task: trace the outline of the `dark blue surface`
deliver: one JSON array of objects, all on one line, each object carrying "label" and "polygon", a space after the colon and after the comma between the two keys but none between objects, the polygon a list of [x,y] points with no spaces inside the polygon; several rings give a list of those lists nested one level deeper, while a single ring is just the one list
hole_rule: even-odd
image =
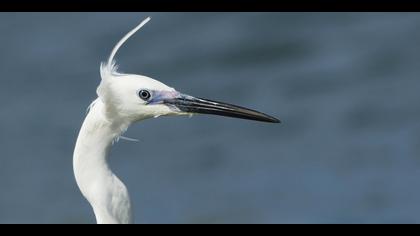
[{"label": "dark blue surface", "polygon": [[113,147],[110,160],[113,168],[130,189],[137,223],[420,223],[420,112],[418,108],[420,99],[420,14],[410,13],[112,13],[0,13],[0,130],[0,223],[94,223],[93,212],[75,184],[72,167],[72,154],[75,141],[87,107],[94,98],[99,79],[99,63],[107,58],[112,48],[121,37],[147,16],[152,16],[152,21],[127,42],[117,55],[121,71],[146,75],[159,80],[187,94],[223,101],[259,110],[283,120],[283,124],[270,124],[210,116],[176,117],[153,119],[134,125],[125,136],[141,139],[138,143],[121,141]]}]

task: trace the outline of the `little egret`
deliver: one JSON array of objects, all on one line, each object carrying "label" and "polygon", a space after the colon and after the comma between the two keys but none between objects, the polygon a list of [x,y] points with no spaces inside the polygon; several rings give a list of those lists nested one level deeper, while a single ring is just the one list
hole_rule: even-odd
[{"label": "little egret", "polygon": [[171,115],[190,115],[198,113],[219,115],[266,122],[279,123],[278,119],[253,110],[225,103],[195,97],[184,94],[158,81],[148,77],[139,75],[119,73],[114,58],[118,50],[125,42],[129,38],[151,19],[149,17],[143,21],[120,40],[113,49],[107,62],[102,63],[100,67],[101,82],[97,89],[98,98],[89,106],[89,111],[82,125],[75,147],[73,158],[74,175],[81,192],[93,208],[97,223],[103,224],[118,223],[133,223],[133,216],[129,194],[124,184],[111,170],[107,162],[107,156],[114,141],[119,139],[124,131],[132,124],[145,119]]}]

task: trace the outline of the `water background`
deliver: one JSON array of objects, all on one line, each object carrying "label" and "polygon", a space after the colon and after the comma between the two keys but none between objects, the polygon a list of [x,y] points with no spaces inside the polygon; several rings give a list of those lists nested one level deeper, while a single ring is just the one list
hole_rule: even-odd
[{"label": "water background", "polygon": [[95,223],[92,210],[80,193],[73,177],[72,156],[75,141],[88,104],[96,98],[95,91],[100,80],[99,63],[107,58],[114,44],[129,30],[150,14],[153,20],[128,41],[116,56],[122,71],[146,75],[159,80],[186,93],[254,108],[280,118],[284,123],[277,125],[210,116],[176,117],[153,119],[132,126],[125,136],[141,139],[139,143],[121,141],[113,147],[110,158],[112,167],[130,189],[137,223],[420,223],[420,29],[420,14],[416,13],[0,13],[0,223]]}]

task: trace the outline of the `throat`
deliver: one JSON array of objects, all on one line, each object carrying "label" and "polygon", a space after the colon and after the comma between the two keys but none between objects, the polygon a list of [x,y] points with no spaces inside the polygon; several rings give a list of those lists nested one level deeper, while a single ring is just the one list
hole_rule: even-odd
[{"label": "throat", "polygon": [[90,110],[81,128],[75,147],[73,159],[73,165],[75,177],[79,188],[92,207],[96,217],[97,223],[131,223],[133,222],[130,197],[125,186],[111,170],[107,162],[108,154],[114,140],[120,136],[127,128],[128,124],[107,119],[105,106],[98,98],[90,108]]}]

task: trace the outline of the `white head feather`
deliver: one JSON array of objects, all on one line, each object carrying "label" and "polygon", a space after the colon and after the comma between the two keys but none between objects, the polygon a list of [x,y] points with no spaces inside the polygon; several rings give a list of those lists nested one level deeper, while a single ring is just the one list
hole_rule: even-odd
[{"label": "white head feather", "polygon": [[120,73],[117,71],[118,67],[114,59],[116,54],[120,48],[127,40],[150,20],[150,16],[144,20],[136,27],[124,36],[116,45],[113,49],[107,62],[102,63],[100,68],[101,82],[97,89],[97,93],[100,99],[104,104],[106,108],[106,113],[107,119],[121,119],[129,123],[148,118],[161,116],[162,115],[172,115],[177,114],[174,110],[162,104],[146,105],[147,103],[139,98],[138,93],[141,90],[177,93],[176,90],[158,81],[146,76],[131,74]]}]

